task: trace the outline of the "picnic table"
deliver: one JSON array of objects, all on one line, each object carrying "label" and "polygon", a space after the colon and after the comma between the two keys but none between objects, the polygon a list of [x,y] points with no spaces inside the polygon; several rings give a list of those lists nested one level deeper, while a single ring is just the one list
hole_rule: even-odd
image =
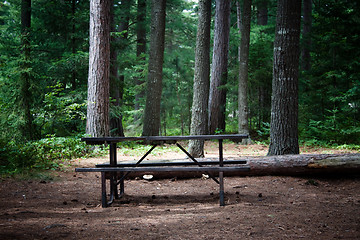
[{"label": "picnic table", "polygon": [[[113,203],[114,199],[119,199],[124,193],[124,179],[132,172],[206,172],[215,182],[219,184],[219,189],[220,206],[224,206],[224,172],[239,171],[248,171],[250,168],[246,165],[246,161],[242,160],[224,160],[223,155],[223,140],[227,139],[237,141],[250,137],[248,135],[240,134],[227,134],[225,135],[203,135],[181,136],[152,136],[130,137],[87,137],[80,139],[88,144],[95,145],[109,144],[109,162],[104,164],[98,164],[92,168],[76,168],[75,172],[101,172],[101,189],[102,207],[106,207]],[[185,141],[187,140],[218,140],[219,156],[217,161],[203,161],[195,159],[184,147],[180,145],[179,141]],[[135,163],[117,163],[117,143],[129,141],[143,142],[153,146]],[[190,161],[181,161],[155,162],[147,163],[143,161],[157,146],[164,143],[171,144],[175,144],[183,151]],[[110,198],[108,202],[107,198],[107,178],[109,180],[110,194]],[[218,173],[217,177],[213,174]]]}]

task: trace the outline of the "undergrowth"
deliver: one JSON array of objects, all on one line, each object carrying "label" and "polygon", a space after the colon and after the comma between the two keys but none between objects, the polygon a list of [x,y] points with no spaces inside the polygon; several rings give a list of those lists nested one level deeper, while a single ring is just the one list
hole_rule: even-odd
[{"label": "undergrowth", "polygon": [[86,145],[86,143],[81,141],[80,137],[53,137],[49,138],[45,138],[40,140],[23,143],[18,143],[14,141],[6,142],[3,139],[0,143],[0,175],[8,175],[21,174],[25,172],[35,172],[45,170],[62,170],[64,167],[69,165],[71,159],[85,157],[90,157],[105,154],[106,150],[104,147],[96,148],[92,146]]}]

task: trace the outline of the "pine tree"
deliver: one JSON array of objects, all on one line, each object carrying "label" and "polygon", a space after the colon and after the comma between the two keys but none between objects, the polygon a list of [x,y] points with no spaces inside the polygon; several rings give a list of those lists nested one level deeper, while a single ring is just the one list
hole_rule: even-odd
[{"label": "pine tree", "polygon": [[276,32],[274,47],[273,79],[272,92],[271,124],[270,129],[270,145],[268,155],[299,154],[298,133],[298,84],[299,62],[299,49],[300,27],[301,5],[301,0],[278,0]]},{"label": "pine tree", "polygon": [[[244,0],[243,9],[241,16],[242,20],[239,26],[239,31],[241,28],[241,42],[239,48],[239,77],[238,100],[238,107],[239,111],[238,120],[238,132],[241,134],[249,134],[248,115],[249,114],[248,107],[248,65],[249,53],[250,35],[251,13],[251,0]],[[239,3],[237,0],[238,12],[238,18],[240,18],[240,10]],[[247,139],[243,139],[243,143],[247,143],[251,140]]]},{"label": "pine tree", "polygon": [[90,2],[90,38],[89,61],[88,90],[87,122],[86,129],[86,133],[94,137],[100,137],[109,136],[109,98],[110,66],[110,1],[92,0]]},{"label": "pine tree", "polygon": [[162,89],[162,78],[163,64],[164,52],[165,30],[165,18],[166,0],[159,0],[161,1],[152,0],[152,4],[151,9],[152,12],[150,41],[150,50],[148,71],[146,105],[145,107],[143,131],[142,135],[147,136],[153,136],[159,135],[160,127],[160,109]]},{"label": "pine tree", "polygon": [[226,90],[224,87],[227,81],[228,71],[228,57],[229,43],[230,21],[230,0],[217,0],[216,5],[214,35],[213,56],[212,61],[210,85],[209,100],[209,117],[208,119],[209,133],[213,134],[217,131],[225,131],[225,118],[226,96]]},{"label": "pine tree", "polygon": [[[202,135],[207,133],[207,118],[208,110],[207,112],[209,91],[210,57],[210,35],[211,13],[211,1],[205,0],[201,0],[199,3],[198,25],[196,43],[195,60],[194,83],[191,126],[190,135]],[[204,141],[197,140],[189,141],[189,152],[195,157],[204,157]]]},{"label": "pine tree", "polygon": [[23,111],[24,124],[22,128],[22,134],[25,139],[33,140],[35,136],[34,135],[33,117],[31,113],[31,109],[32,95],[30,90],[31,82],[31,67],[30,63],[31,63],[30,55],[31,51],[30,40],[31,14],[31,0],[21,0],[21,30],[22,52],[23,58],[21,62],[21,87],[20,91],[21,104],[21,108]]}]

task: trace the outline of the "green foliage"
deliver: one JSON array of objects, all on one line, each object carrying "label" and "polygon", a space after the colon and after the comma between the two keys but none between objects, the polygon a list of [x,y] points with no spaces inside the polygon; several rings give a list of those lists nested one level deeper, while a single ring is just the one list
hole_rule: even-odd
[{"label": "green foliage", "polygon": [[[12,0],[1,3],[0,22],[2,22],[0,36],[0,64],[1,68],[0,75],[0,128],[2,132],[2,138],[21,141],[27,138],[23,130],[27,120],[24,111],[23,103],[28,102],[30,109],[30,116],[34,119],[33,128],[37,139],[49,135],[67,136],[83,131],[86,93],[88,54],[88,44],[86,38],[88,34],[88,7],[86,3],[77,1],[74,9],[70,1],[59,2],[55,1],[36,1],[32,3],[32,23],[29,37],[30,43],[30,60],[23,57],[20,36],[20,1]],[[21,76],[25,71],[30,77],[27,85],[22,81]],[[25,62],[28,67],[23,68]]]},{"label": "green foliage", "polygon": [[70,91],[66,91],[66,90],[61,83],[56,84],[56,85],[48,87],[50,91],[46,93],[44,99],[43,103],[44,105],[36,116],[35,122],[41,127],[41,135],[44,136],[52,135],[59,136],[68,136],[81,131],[84,127],[86,116],[86,103],[83,101],[84,97],[84,92]]},{"label": "green foliage", "polygon": [[171,0],[167,6],[166,42],[166,46],[164,58],[163,75],[163,87],[161,108],[162,130],[162,134],[167,135],[184,135],[189,133],[191,115],[192,93],[194,70],[194,52],[196,40],[196,20],[193,15],[189,14],[192,10],[193,4],[177,0]]},{"label": "green foliage", "polygon": [[257,133],[259,137],[259,139],[264,140],[268,140],[270,136],[270,123],[266,122],[262,123],[262,124],[261,128],[257,130]]},{"label": "green foliage", "polygon": [[[265,123],[270,123],[271,100],[273,57],[273,51],[274,29],[275,29],[274,25],[268,25],[266,26],[254,26],[251,31],[250,41],[249,64],[249,106],[251,129],[259,133],[268,127]],[[261,139],[264,135],[264,134],[260,135]]]},{"label": "green foliage", "polygon": [[312,36],[313,40],[312,55],[312,67],[311,71],[303,73],[300,80],[300,133],[303,138],[332,143],[360,144],[360,85],[359,62],[358,57],[360,53],[358,45],[359,40],[360,24],[359,5],[354,2],[329,0],[326,5],[320,4],[315,4],[313,19],[313,29]]},{"label": "green foliage", "polygon": [[16,174],[24,171],[35,170],[55,170],[62,169],[69,165],[69,160],[76,158],[93,156],[103,154],[102,149],[97,149],[95,150],[84,142],[80,141],[80,136],[75,137],[57,138],[53,137],[25,143],[18,143],[14,141],[8,142],[4,140],[0,140],[0,174]]}]

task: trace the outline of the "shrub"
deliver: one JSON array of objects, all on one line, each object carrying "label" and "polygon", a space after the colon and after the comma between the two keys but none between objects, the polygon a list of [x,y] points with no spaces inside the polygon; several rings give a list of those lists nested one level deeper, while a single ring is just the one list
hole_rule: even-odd
[{"label": "shrub", "polygon": [[17,144],[13,141],[7,142],[3,140],[0,141],[0,173],[4,174],[12,174],[27,170],[37,169],[42,170],[46,170],[50,169],[54,170],[61,169],[67,164],[68,160],[75,158],[92,156],[101,154],[104,152],[93,148],[80,140],[80,137],[51,137],[35,141]]}]

